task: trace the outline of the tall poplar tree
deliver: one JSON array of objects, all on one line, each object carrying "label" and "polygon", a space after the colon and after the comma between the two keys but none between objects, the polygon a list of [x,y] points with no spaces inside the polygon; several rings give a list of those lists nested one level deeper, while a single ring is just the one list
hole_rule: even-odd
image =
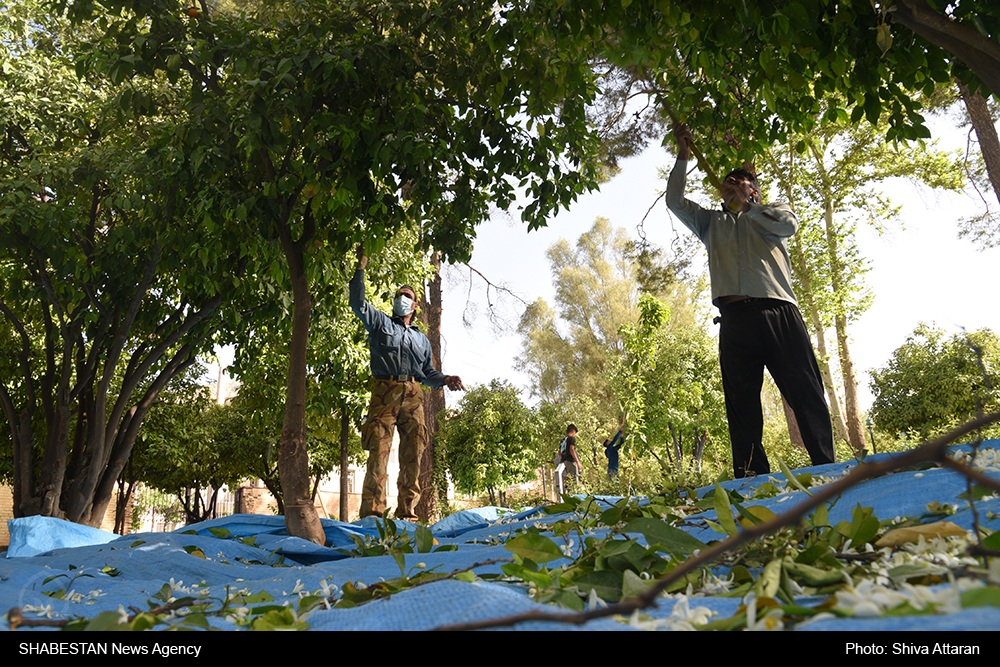
[{"label": "tall poplar tree", "polygon": [[[901,205],[892,203],[878,187],[889,178],[903,178],[934,188],[961,190],[964,186],[960,156],[929,147],[885,141],[883,127],[852,124],[844,113],[837,123],[830,122],[805,135],[792,135],[787,146],[766,152],[769,169],[766,177],[774,181],[782,197],[787,199],[799,217],[801,226],[790,245],[797,292],[817,343],[821,367],[840,437],[845,437],[856,451],[864,451],[865,441],[857,389],[858,381],[850,351],[849,323],[867,310],[871,302],[871,291],[863,281],[868,266],[854,236],[859,223],[872,225],[880,230],[901,220]],[[825,330],[834,329],[844,396],[843,425],[836,418],[840,409],[829,361],[830,353],[825,342]]]}]

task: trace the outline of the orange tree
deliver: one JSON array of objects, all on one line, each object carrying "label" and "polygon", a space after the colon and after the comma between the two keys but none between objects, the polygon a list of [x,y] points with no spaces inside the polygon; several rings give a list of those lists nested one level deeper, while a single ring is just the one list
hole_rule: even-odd
[{"label": "orange tree", "polygon": [[[552,40],[567,48],[567,57],[589,57],[603,76],[604,101],[596,120],[607,124],[606,151],[610,161],[644,148],[649,140],[662,137],[671,112],[694,127],[702,150],[729,164],[752,161],[774,143],[786,141],[790,133],[807,134],[820,122],[886,122],[888,140],[907,140],[928,137],[918,96],[955,81],[984,97],[1000,95],[1000,4],[987,0],[786,0],[695,2],[689,0],[607,3],[595,0],[534,3],[538,24],[546,27]],[[989,168],[994,190],[1000,193],[1000,164]],[[988,162],[987,139],[979,135]]]},{"label": "orange tree", "polygon": [[280,5],[281,16],[254,15],[252,4],[239,16],[202,6],[197,18],[189,17],[186,4],[171,0],[84,0],[56,3],[80,22],[100,26],[91,53],[79,61],[80,70],[101,69],[123,87],[121,106],[145,115],[157,107],[156,96],[144,96],[140,107],[129,93],[137,81],[180,81],[191,90],[169,144],[188,181],[205,185],[198,201],[207,227],[224,229],[236,239],[265,239],[281,252],[292,297],[292,320],[280,465],[289,533],[319,542],[324,538],[309,496],[305,428],[307,344],[314,300],[311,291],[329,260],[360,241],[375,255],[399,229],[421,226],[424,243],[457,260],[468,257],[476,226],[494,206],[508,208],[520,188],[527,198],[521,215],[531,228],[545,224],[546,217],[595,184],[593,146],[583,108],[594,92],[587,63],[564,60],[549,40],[537,37],[537,26],[516,8],[501,9],[484,0],[434,0],[420,4],[393,0],[350,4],[317,0]]},{"label": "orange tree", "polygon": [[0,287],[0,405],[9,429],[9,450],[0,473],[12,483],[14,516],[41,514],[99,526],[144,418],[164,386],[192,363],[197,353],[210,348],[224,309],[240,293],[248,257],[238,241],[202,224],[201,214],[190,205],[205,187],[188,179],[172,153],[164,128],[177,126],[171,105],[186,93],[168,82],[128,86],[125,91],[142,115],[119,115],[123,89],[97,69],[78,80],[72,58],[94,34],[90,27],[73,29],[60,15],[47,12],[34,0],[8,2],[0,22]]}]

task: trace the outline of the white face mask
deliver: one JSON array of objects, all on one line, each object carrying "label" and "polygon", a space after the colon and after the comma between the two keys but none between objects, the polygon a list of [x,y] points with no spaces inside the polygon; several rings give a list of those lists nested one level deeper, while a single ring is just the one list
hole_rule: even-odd
[{"label": "white face mask", "polygon": [[412,312],[414,302],[408,297],[404,295],[399,295],[394,299],[393,306],[393,312],[395,316],[404,317]]}]

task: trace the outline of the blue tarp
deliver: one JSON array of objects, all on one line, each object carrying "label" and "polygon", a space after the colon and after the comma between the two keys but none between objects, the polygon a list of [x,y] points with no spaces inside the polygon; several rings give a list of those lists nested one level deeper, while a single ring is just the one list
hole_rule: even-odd
[{"label": "blue tarp", "polygon": [[[379,537],[373,517],[352,524],[322,520],[329,546],[322,547],[284,534],[283,518],[240,514],[191,526],[169,533],[143,533],[120,537],[58,520],[35,517],[10,521],[12,541],[6,559],[0,559],[0,614],[19,606],[29,618],[93,617],[106,610],[148,609],[150,599],[168,585],[176,597],[191,595],[217,600],[239,590],[251,595],[264,591],[274,599],[270,605],[295,604],[302,595],[336,593],[347,583],[370,585],[400,576],[400,565],[393,556],[358,558],[341,552],[355,547],[353,536]],[[540,610],[559,613],[559,608],[533,603],[523,585],[445,580],[416,587],[352,609],[321,609],[312,611],[307,620],[311,630],[422,630]],[[403,566],[408,573],[421,569],[445,573],[512,556],[502,542],[520,527],[552,524],[568,515],[547,515],[535,509],[513,514],[496,507],[457,513],[430,527],[439,545],[456,545],[458,550],[406,555]],[[947,519],[964,529],[973,526],[969,503],[958,498],[966,489],[965,479],[950,470],[938,468],[887,475],[861,484],[845,492],[829,511],[831,523],[849,518],[855,506],[872,507],[879,519],[923,515],[930,501],[952,504],[958,511]],[[1000,607],[943,608],[931,616],[830,618],[803,624],[802,630],[1000,629]],[[674,595],[647,613],[654,620],[691,618],[697,608],[716,612],[721,619],[735,614],[742,600],[708,595]],[[1000,498],[995,496],[976,502],[981,527],[1000,531]],[[781,473],[761,478],[729,481],[722,485],[749,497],[754,488],[771,480],[779,487],[785,483]],[[746,502],[746,506],[763,505],[778,513],[805,497],[801,492],[788,492],[768,499]],[[797,471],[833,479],[858,465],[853,461]],[[584,629],[631,629],[621,620],[603,619],[589,622]],[[685,529],[704,542],[721,538],[702,523]],[[208,618],[214,628],[237,629],[236,619]],[[525,623],[517,628],[576,629],[552,623]],[[476,574],[500,573],[501,563],[476,566]],[[415,531],[413,524],[395,522],[398,531]],[[982,448],[997,451],[1000,441],[989,441]],[[987,468],[986,473],[1000,480],[1000,470]],[[868,457],[878,462],[894,455],[887,454]],[[605,498],[596,501],[609,506],[617,499]],[[715,520],[715,513],[707,510],[702,517]],[[5,618],[0,628],[10,628]]]}]

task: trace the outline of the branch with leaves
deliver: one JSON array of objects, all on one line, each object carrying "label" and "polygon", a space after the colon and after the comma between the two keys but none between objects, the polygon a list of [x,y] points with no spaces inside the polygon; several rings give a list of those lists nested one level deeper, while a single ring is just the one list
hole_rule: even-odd
[{"label": "branch with leaves", "polygon": [[582,624],[595,619],[630,614],[638,610],[655,606],[657,598],[672,584],[698,569],[711,564],[727,552],[784,528],[796,524],[809,513],[861,482],[879,477],[894,471],[923,463],[937,463],[955,470],[1000,493],[1000,481],[980,474],[968,466],[952,460],[946,455],[946,447],[962,437],[1000,420],[1000,412],[975,419],[920,447],[880,463],[862,463],[845,477],[824,487],[785,513],[757,525],[748,527],[701,551],[698,555],[688,559],[659,579],[643,594],[605,607],[575,614],[563,612],[532,612],[472,623],[443,626],[440,630],[467,630],[514,626],[527,621],[546,621],[563,623]]}]

